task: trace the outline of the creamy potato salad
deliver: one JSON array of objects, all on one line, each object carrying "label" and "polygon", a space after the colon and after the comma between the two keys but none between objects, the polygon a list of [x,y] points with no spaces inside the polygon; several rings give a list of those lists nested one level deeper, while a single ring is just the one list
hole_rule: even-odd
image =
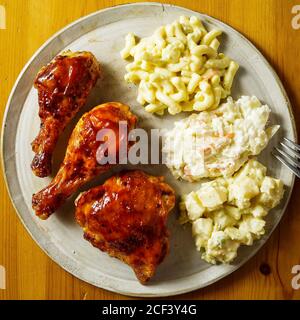
[{"label": "creamy potato salad", "polygon": [[164,141],[163,150],[165,158],[165,162],[176,178],[181,178],[188,181],[197,181],[203,178],[210,178],[222,176],[229,177],[235,172],[248,160],[249,156],[258,155],[266,146],[268,142],[273,135],[278,130],[279,126],[266,127],[267,122],[271,111],[267,105],[262,105],[258,99],[254,96],[242,96],[239,100],[235,101],[229,96],[226,103],[221,104],[219,108],[211,111],[204,111],[198,114],[193,114],[189,117],[175,123],[174,128],[166,133]]},{"label": "creamy potato salad", "polygon": [[266,175],[266,168],[262,164],[251,158],[232,178],[219,178],[201,185],[200,189],[183,196],[180,206],[182,223],[190,222],[192,225],[192,231],[197,249],[202,252],[202,258],[208,262],[214,264],[218,262],[225,263],[230,263],[237,255],[237,251],[240,245],[252,245],[253,241],[260,238],[265,232],[265,222],[264,218],[268,213],[268,211],[278,205],[283,196],[283,183],[279,180]]}]

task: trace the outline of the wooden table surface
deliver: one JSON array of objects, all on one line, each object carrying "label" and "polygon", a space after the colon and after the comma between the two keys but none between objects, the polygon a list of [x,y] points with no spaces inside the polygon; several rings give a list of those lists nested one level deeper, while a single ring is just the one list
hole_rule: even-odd
[{"label": "wooden table surface", "polygon": [[[126,299],[127,297],[100,289],[79,280],[65,271],[50,259],[31,238],[19,220],[9,198],[1,171],[0,184],[0,264],[6,267],[6,290],[0,290],[0,299]],[[256,45],[266,57],[277,72],[283,83],[291,100],[298,128],[300,119],[300,65],[299,61],[300,51],[300,31],[292,28],[292,7],[300,1],[284,0],[218,0],[194,1],[184,0],[172,1],[168,2],[189,8],[210,15],[223,21],[242,33]],[[293,265],[300,265],[300,205],[299,182],[297,180],[289,206],[280,224],[262,250],[244,266],[228,277],[206,288],[177,297],[187,299],[300,299],[300,290],[293,290],[291,284],[292,277],[291,270]],[[0,4],[6,8],[6,30],[0,30],[0,111],[1,123],[9,93],[21,69],[34,52],[54,33],[66,25],[83,16],[100,9],[130,1],[96,0],[83,1],[79,0],[25,0],[0,0]]]}]

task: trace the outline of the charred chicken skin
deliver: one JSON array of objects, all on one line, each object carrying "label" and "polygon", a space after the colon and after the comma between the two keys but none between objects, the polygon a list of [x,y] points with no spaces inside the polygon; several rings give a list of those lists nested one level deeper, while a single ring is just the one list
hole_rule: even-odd
[{"label": "charred chicken skin", "polygon": [[[117,102],[110,102],[98,106],[83,115],[74,129],[69,140],[64,160],[57,174],[50,184],[32,197],[32,205],[37,215],[42,219],[46,219],[61,206],[70,195],[87,182],[110,168],[114,164],[105,164],[101,165],[101,160],[97,156],[97,150],[105,143],[110,141],[102,141],[96,138],[101,129],[110,129],[114,132],[116,139],[115,150],[118,157],[120,144],[127,142],[127,137],[119,133],[119,122],[122,121],[126,124],[128,132],[135,127],[137,119],[130,111],[128,106],[122,104]],[[127,151],[130,146],[128,142]]]},{"label": "charred chicken skin", "polygon": [[39,116],[41,120],[41,125],[39,133],[32,143],[32,149],[35,155],[31,164],[31,167],[35,175],[39,177],[44,177],[51,174],[52,155],[59,136],[70,121],[85,104],[88,96],[100,76],[100,65],[91,52],[76,52],[66,51],[60,55],[56,56],[53,61],[39,71],[34,83],[34,87],[38,90],[39,112]]},{"label": "charred chicken skin", "polygon": [[169,234],[166,224],[169,213],[175,205],[175,194],[172,188],[163,181],[163,177],[158,177],[150,176],[141,171],[128,171],[122,173],[107,180],[104,184],[89,190],[81,194],[75,201],[76,211],[76,219],[79,224],[84,230],[84,238],[90,242],[94,246],[107,253],[111,256],[119,259],[129,265],[134,271],[139,281],[143,284],[147,282],[154,274],[157,267],[165,257],[169,250]]}]

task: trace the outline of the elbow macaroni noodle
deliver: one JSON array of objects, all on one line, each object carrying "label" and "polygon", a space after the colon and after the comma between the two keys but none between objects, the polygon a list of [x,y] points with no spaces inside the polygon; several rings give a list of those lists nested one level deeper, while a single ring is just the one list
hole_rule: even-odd
[{"label": "elbow macaroni noodle", "polygon": [[138,92],[137,101],[145,107],[146,111],[160,115],[167,109],[170,114],[176,114],[182,111],[201,111],[218,107],[220,100],[230,95],[232,83],[238,68],[238,64],[222,53],[217,53],[220,43],[217,38],[222,32],[218,30],[207,31],[200,20],[194,16],[190,17],[182,16],[177,21],[157,29],[152,36],[142,39],[138,42],[134,34],[130,32],[125,39],[125,48],[120,52],[123,59],[133,58],[133,61],[126,66],[125,81],[138,85]]}]

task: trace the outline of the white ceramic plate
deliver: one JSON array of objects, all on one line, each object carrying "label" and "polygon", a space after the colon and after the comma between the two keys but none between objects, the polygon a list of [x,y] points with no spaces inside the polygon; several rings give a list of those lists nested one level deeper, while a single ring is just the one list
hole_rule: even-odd
[{"label": "white ceramic plate", "polygon": [[[44,251],[62,267],[75,276],[96,286],[128,295],[155,297],[179,294],[209,285],[237,269],[254,254],[265,242],[280,220],[290,197],[294,180],[292,174],[271,157],[270,150],[283,135],[295,141],[295,126],[288,99],[278,78],[264,58],[250,42],[232,28],[213,18],[179,7],[154,3],[140,3],[114,7],[100,11],[76,21],[55,35],[32,57],[19,76],[9,99],[4,120],[2,141],[3,163],[9,192],[17,212],[28,231]],[[134,32],[139,36],[149,36],[156,27],[172,21],[182,15],[198,15],[209,29],[215,27],[221,28],[224,32],[222,39],[222,50],[239,63],[241,67],[235,80],[233,91],[234,99],[241,95],[255,95],[263,102],[269,104],[273,111],[271,122],[281,124],[281,130],[260,157],[261,161],[269,167],[269,173],[283,180],[286,186],[285,197],[280,206],[270,213],[267,220],[267,231],[265,236],[251,247],[242,247],[233,265],[222,266],[212,266],[201,260],[199,254],[195,249],[189,228],[184,229],[176,222],[177,212],[172,213],[169,223],[171,234],[171,250],[169,255],[159,267],[155,276],[147,286],[140,285],[130,268],[96,249],[83,239],[81,230],[74,220],[73,198],[47,221],[42,221],[36,218],[31,207],[31,195],[49,183],[50,178],[41,179],[34,176],[30,169],[30,163],[33,156],[30,145],[39,128],[37,93],[32,86],[34,78],[40,67],[48,63],[56,54],[65,49],[92,51],[104,67],[105,79],[97,84],[86,106],[69,127],[59,141],[55,155],[55,170],[62,159],[69,134],[81,114],[97,104],[108,101],[121,101],[130,105],[140,119],[140,126],[147,128],[171,127],[174,120],[183,116],[167,116],[160,118],[148,114],[136,102],[136,88],[128,85],[123,81],[125,62],[121,60],[119,53],[124,44],[124,36],[129,32]],[[166,179],[176,190],[177,194],[187,193],[197,185],[175,181],[164,165],[141,166],[147,172],[165,175]],[[101,183],[114,172],[109,172],[84,188]]]}]

